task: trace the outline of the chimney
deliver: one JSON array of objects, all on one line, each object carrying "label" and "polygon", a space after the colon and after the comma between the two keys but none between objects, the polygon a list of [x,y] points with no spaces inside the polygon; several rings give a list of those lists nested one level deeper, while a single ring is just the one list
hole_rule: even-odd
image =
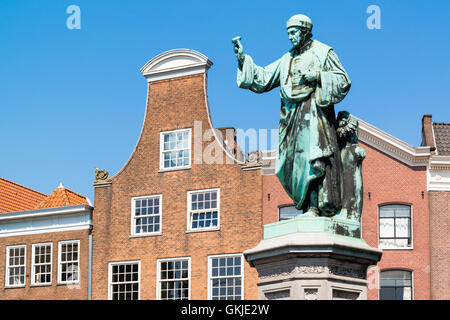
[{"label": "chimney", "polygon": [[429,115],[424,115],[422,119],[422,141],[421,146],[430,146],[430,151],[434,151],[436,150],[435,141],[433,134],[433,132],[432,115],[427,114]]}]

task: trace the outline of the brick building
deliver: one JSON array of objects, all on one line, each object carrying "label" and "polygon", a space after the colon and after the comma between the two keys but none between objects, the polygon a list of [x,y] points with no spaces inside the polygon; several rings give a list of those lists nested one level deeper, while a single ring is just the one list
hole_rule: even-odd
[{"label": "brick building", "polygon": [[[449,264],[449,221],[448,214],[450,207],[449,199],[450,189],[450,124],[431,123],[431,116],[425,115],[422,122],[423,141],[421,147],[413,147],[361,120],[359,131],[360,145],[366,150],[366,158],[363,163],[364,199],[362,218],[362,236],[370,246],[383,249],[383,256],[376,268],[369,269],[368,274],[369,284],[368,299],[449,299],[450,285],[448,268]],[[293,208],[291,200],[284,191],[276,176],[266,168],[267,175],[263,176],[263,220],[266,224],[289,218],[302,213]],[[264,157],[269,161],[275,158],[275,152],[270,152]]]},{"label": "brick building", "polygon": [[91,218],[92,207],[85,197],[61,186],[48,196],[4,179],[0,177],[0,280],[0,299],[89,299],[89,266]]},{"label": "brick building", "polygon": [[[250,165],[233,158],[241,153],[233,146],[234,136],[232,129],[213,130],[210,117],[207,96],[207,71],[212,63],[205,56],[193,50],[179,49],[163,53],[148,62],[141,70],[148,81],[148,92],[146,113],[141,135],[133,153],[121,171],[110,179],[106,174],[95,182],[95,193],[93,267],[93,299],[257,299],[256,271],[245,262],[242,254],[244,250],[256,246],[262,237],[262,204],[261,197],[262,175]],[[222,132],[232,133],[222,138]]]},{"label": "brick building", "polygon": [[[0,299],[28,298],[41,299],[257,299],[257,272],[245,261],[242,252],[256,246],[263,238],[263,226],[301,214],[293,206],[274,173],[275,152],[250,152],[245,161],[237,142],[234,128],[212,128],[207,97],[207,72],[212,62],[196,51],[179,49],[162,53],[148,62],[141,70],[147,81],[147,102],[144,123],[135,149],[124,167],[111,178],[104,169],[97,171],[95,184],[95,209],[91,217],[92,208],[86,198],[60,187],[48,196],[0,178],[0,233],[0,279],[6,279],[0,286]],[[368,299],[450,299],[448,218],[450,195],[450,124],[436,123],[427,114],[422,121],[423,146],[413,147],[361,120],[359,131],[360,143],[367,153],[363,163],[364,203],[362,218],[362,236],[370,246],[383,249],[382,259],[376,268],[369,270]],[[69,264],[71,269],[66,274],[72,277],[77,273],[77,281],[61,281],[62,271]],[[63,261],[63,251],[78,251],[78,260]],[[31,261],[37,254],[51,260],[40,265]]]},{"label": "brick building", "polygon": [[432,123],[432,115],[424,115],[422,123],[423,144],[431,146],[432,154],[427,169],[427,186],[429,202],[430,226],[431,291],[431,299],[450,299],[450,239],[449,235],[450,227],[449,219],[450,207],[450,123]]},{"label": "brick building", "polygon": [[[124,168],[111,179],[106,176],[96,181],[95,185],[93,299],[163,299],[182,298],[199,299],[222,298],[255,299],[257,275],[242,258],[242,252],[255,246],[263,237],[262,225],[293,217],[298,214],[273,172],[274,152],[251,152],[243,164],[241,151],[234,143],[235,136],[226,134],[228,128],[212,130],[206,89],[206,74],[211,62],[198,52],[187,50],[173,50],[155,57],[140,70],[148,80],[147,110],[141,135],[134,151]],[[369,299],[429,299],[440,290],[443,297],[449,287],[433,290],[443,283],[439,281],[432,282],[433,273],[440,274],[447,262],[446,255],[448,246],[444,236],[445,224],[439,223],[448,210],[448,193],[434,194],[430,178],[447,180],[450,176],[442,173],[439,179],[435,173],[437,167],[430,164],[449,159],[437,158],[434,145],[429,144],[425,121],[423,146],[414,147],[360,120],[359,139],[367,154],[363,167],[364,191],[364,205],[362,223],[363,238],[372,246],[383,249],[383,257],[377,268],[369,271]],[[216,275],[222,264],[233,263],[235,257],[242,267],[239,275]],[[199,198],[217,200],[213,207],[199,209]],[[242,295],[237,294],[236,278],[243,284]],[[438,242],[435,249],[430,250],[430,243]],[[225,289],[228,280],[232,284]]]}]

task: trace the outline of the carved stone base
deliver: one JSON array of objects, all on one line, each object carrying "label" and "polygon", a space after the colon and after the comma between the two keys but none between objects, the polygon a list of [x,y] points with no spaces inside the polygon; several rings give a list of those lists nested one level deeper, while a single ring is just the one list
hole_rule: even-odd
[{"label": "carved stone base", "polygon": [[365,300],[367,296],[367,281],[366,276],[368,267],[377,263],[381,257],[381,250],[372,248],[362,239],[338,235],[325,232],[318,232],[314,233],[294,233],[263,240],[254,248],[243,252],[249,264],[258,270],[258,296],[260,300],[275,299],[308,300],[329,300],[336,299]]}]

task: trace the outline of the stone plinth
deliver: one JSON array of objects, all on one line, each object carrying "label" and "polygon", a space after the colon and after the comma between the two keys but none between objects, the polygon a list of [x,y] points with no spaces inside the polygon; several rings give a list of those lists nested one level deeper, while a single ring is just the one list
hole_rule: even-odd
[{"label": "stone plinth", "polygon": [[[367,296],[367,268],[377,263],[381,258],[381,250],[370,247],[363,239],[336,234],[336,225],[331,218],[301,217],[265,226],[265,238],[254,248],[243,252],[250,265],[256,268],[258,272],[258,298],[263,300],[270,299],[316,300],[346,299],[357,300],[365,300]],[[318,223],[311,223],[314,219]]]}]

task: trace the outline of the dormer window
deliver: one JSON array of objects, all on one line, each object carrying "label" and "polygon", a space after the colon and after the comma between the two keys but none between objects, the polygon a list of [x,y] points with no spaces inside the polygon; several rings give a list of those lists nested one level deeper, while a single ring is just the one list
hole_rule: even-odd
[{"label": "dormer window", "polygon": [[169,170],[174,170],[190,168],[191,166],[191,129],[190,128],[186,129],[162,132],[160,134],[160,170],[164,171]]}]

